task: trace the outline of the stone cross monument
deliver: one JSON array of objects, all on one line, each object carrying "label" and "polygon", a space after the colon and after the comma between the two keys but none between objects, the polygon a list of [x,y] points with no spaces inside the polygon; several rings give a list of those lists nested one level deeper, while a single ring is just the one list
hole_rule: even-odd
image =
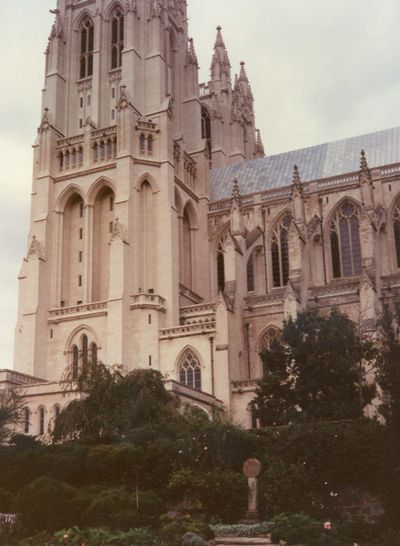
[{"label": "stone cross monument", "polygon": [[247,477],[248,481],[248,509],[246,513],[246,520],[254,522],[258,520],[258,477],[261,471],[262,466],[260,462],[256,459],[249,459],[244,462],[243,468],[243,474]]}]

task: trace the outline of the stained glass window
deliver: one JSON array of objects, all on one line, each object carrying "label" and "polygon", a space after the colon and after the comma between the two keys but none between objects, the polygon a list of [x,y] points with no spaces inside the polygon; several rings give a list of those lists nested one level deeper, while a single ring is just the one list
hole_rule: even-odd
[{"label": "stained glass window", "polygon": [[272,273],[273,287],[282,287],[287,285],[289,274],[289,260],[288,237],[288,232],[291,221],[291,217],[289,213],[287,213],[276,226],[272,234],[271,243]]},{"label": "stained glass window", "polygon": [[199,361],[196,355],[191,349],[187,349],[182,356],[180,360],[179,367],[179,382],[189,387],[199,390],[201,390],[201,366]]},{"label": "stained glass window", "polygon": [[359,210],[351,201],[345,201],[335,214],[330,225],[330,238],[332,261],[332,272],[334,278],[347,277],[361,274],[362,268],[361,250],[359,230]]}]

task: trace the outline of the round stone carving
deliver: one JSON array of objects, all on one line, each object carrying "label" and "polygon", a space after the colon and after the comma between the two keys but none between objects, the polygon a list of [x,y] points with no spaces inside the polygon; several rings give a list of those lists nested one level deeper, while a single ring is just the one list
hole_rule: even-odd
[{"label": "round stone carving", "polygon": [[243,471],[244,475],[248,478],[257,478],[259,475],[261,471],[262,466],[259,460],[255,459],[250,459],[246,460],[243,466]]}]

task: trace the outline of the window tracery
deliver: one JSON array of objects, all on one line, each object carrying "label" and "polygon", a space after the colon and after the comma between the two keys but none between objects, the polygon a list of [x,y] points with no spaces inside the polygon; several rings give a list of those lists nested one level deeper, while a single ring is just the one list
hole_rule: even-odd
[{"label": "window tracery", "polygon": [[287,212],[279,222],[278,222],[273,231],[271,239],[271,248],[272,270],[273,288],[286,286],[289,278],[289,250],[288,246],[289,230],[291,222],[291,215]]},{"label": "window tracery", "polygon": [[180,383],[197,390],[201,390],[201,366],[199,360],[195,354],[191,349],[187,349],[182,356],[179,363],[179,381]]},{"label": "window tracery", "polygon": [[336,212],[330,224],[330,239],[332,263],[332,273],[334,278],[338,278],[352,276],[361,274],[362,268],[361,250],[359,228],[359,209],[351,201],[345,201]]},{"label": "window tracery", "polygon": [[80,33],[80,78],[82,79],[93,75],[93,63],[94,41],[94,26],[92,22],[87,16],[81,24]]},{"label": "window tracery", "polygon": [[261,336],[259,344],[259,352],[261,353],[272,348],[273,343],[279,340],[281,334],[278,328],[272,326],[266,329]]},{"label": "window tracery", "polygon": [[121,68],[122,63],[122,52],[124,48],[124,16],[120,8],[117,8],[113,15],[111,19],[111,69]]}]

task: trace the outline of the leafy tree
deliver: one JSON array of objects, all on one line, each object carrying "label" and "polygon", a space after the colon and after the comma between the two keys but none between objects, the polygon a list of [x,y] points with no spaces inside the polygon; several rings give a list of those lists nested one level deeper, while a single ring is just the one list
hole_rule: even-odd
[{"label": "leafy tree", "polygon": [[296,320],[290,319],[284,323],[282,336],[274,341],[269,349],[262,353],[264,375],[258,386],[253,406],[262,425],[270,426],[309,422],[358,418],[362,416],[364,407],[373,399],[375,387],[366,383],[364,371],[366,363],[372,364],[376,356],[376,348],[372,340],[361,337],[356,324],[344,315],[334,309],[328,317],[318,315],[307,310],[299,314]]},{"label": "leafy tree", "polygon": [[395,426],[399,431],[400,423],[400,342],[399,336],[400,322],[400,303],[396,303],[393,314],[386,308],[379,323],[380,329],[381,349],[377,362],[377,381],[383,393],[381,399],[380,412],[388,424]]},{"label": "leafy tree", "polygon": [[16,425],[21,424],[21,412],[23,405],[23,396],[11,387],[6,389],[0,390],[0,443],[2,443],[8,439]]},{"label": "leafy tree", "polygon": [[68,374],[64,382],[66,389],[75,390],[82,394],[80,399],[73,400],[60,414],[56,421],[53,434],[53,438],[56,442],[80,438],[95,441],[109,441],[125,437],[128,432],[138,426],[165,418],[172,411],[174,406],[172,396],[165,390],[161,373],[151,370],[135,370],[126,374],[121,366],[110,367],[100,363],[92,363],[76,380]]}]

